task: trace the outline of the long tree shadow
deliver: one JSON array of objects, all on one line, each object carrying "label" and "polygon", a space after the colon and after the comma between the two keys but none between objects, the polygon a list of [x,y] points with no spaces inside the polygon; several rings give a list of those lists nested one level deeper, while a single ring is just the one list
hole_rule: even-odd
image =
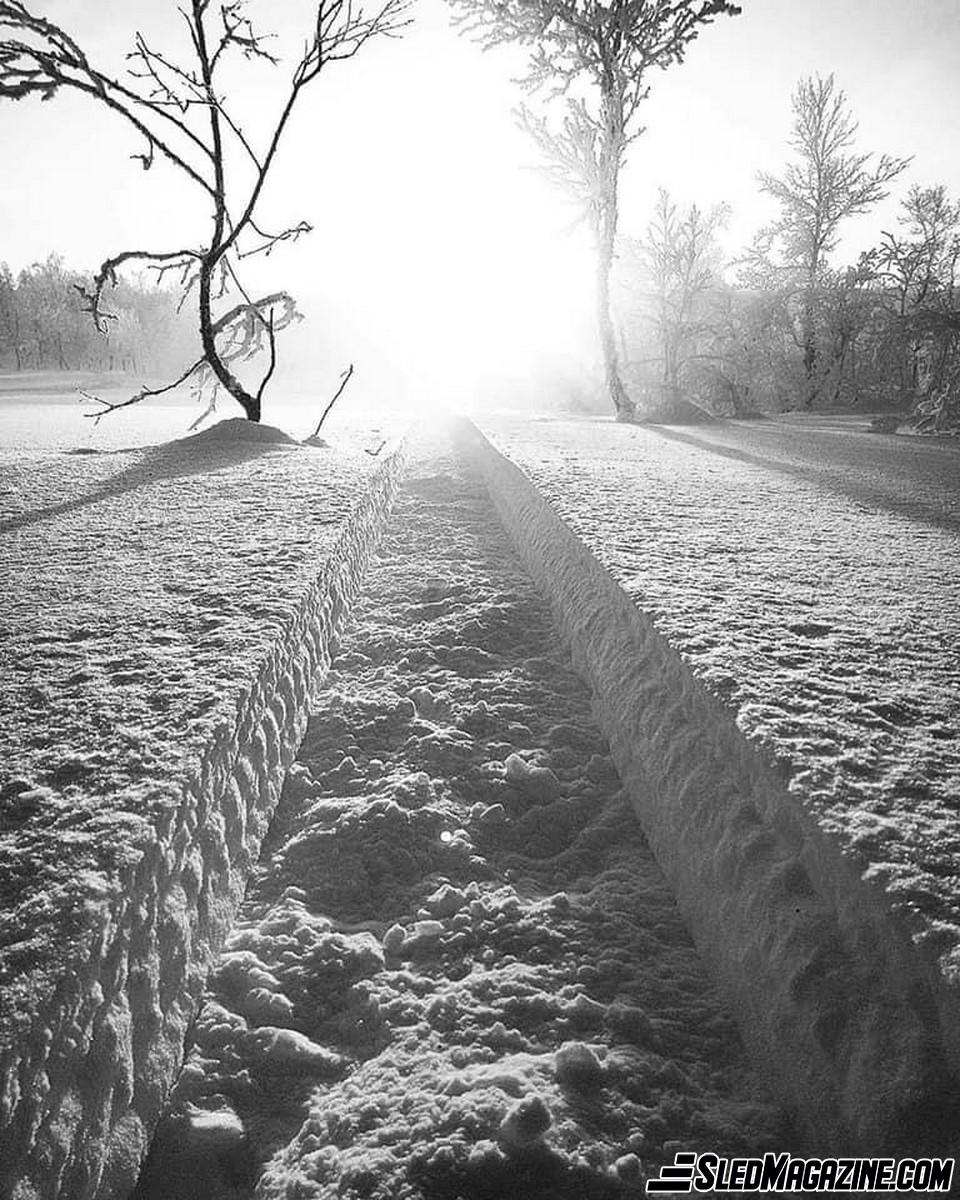
[{"label": "long tree shadow", "polygon": [[[0,521],[0,532],[13,532],[137,490],[163,480],[219,471],[280,450],[300,448],[295,441],[279,431],[260,426],[257,433],[228,440],[216,439],[205,434],[135,451],[139,459],[126,469],[83,494]],[[120,450],[105,453],[127,455],[132,451]]]},{"label": "long tree shadow", "polygon": [[826,465],[808,466],[771,457],[742,448],[715,443],[692,432],[651,424],[643,427],[666,439],[693,446],[717,455],[758,466],[824,487],[835,493],[861,503],[869,504],[901,516],[953,531],[960,529],[960,518],[921,499],[908,500],[883,489],[850,477],[839,467],[831,469]]}]

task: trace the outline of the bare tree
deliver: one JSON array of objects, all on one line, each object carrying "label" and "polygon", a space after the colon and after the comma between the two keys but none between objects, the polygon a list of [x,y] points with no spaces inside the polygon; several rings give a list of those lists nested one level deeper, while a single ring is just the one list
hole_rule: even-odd
[{"label": "bare tree", "polygon": [[898,378],[901,404],[911,404],[921,419],[932,416],[929,423],[940,429],[955,422],[960,404],[960,204],[950,200],[944,187],[912,187],[904,202],[898,232],[884,232],[881,244],[861,257],[860,270],[881,285],[886,318],[882,328],[882,346],[890,372]]},{"label": "bare tree", "polygon": [[[115,316],[106,309],[105,291],[116,284],[121,267],[146,263],[161,276],[177,271],[185,291],[196,287],[201,355],[176,379],[161,388],[145,388],[120,404],[103,401],[100,416],[206,375],[228,391],[252,422],[260,419],[263,394],[276,366],[276,332],[298,317],[293,300],[283,291],[252,299],[240,281],[239,260],[257,254],[269,255],[279,244],[294,241],[312,227],[302,220],[277,232],[266,232],[258,222],[257,208],[290,117],[303,92],[330,63],[351,59],[372,37],[396,34],[405,23],[406,0],[384,0],[370,17],[348,0],[319,0],[301,57],[292,73],[284,101],[263,146],[258,149],[247,135],[221,82],[224,65],[235,56],[276,64],[268,37],[253,26],[244,0],[191,0],[180,10],[190,47],[181,61],[154,48],[137,32],[126,75],[117,78],[96,68],[71,35],[18,0],[0,0],[0,98],[16,99],[35,94],[50,100],[61,88],[84,94],[124,119],[144,140],[143,152],[132,156],[148,171],[160,160],[172,166],[203,193],[212,217],[210,231],[197,244],[169,249],[126,249],[104,260],[90,286],[81,289],[84,305],[98,329],[105,333]],[[265,353],[268,363],[255,390],[248,390],[236,375],[233,365]]]},{"label": "bare tree", "polygon": [[837,89],[832,73],[825,79],[818,76],[800,80],[792,98],[794,122],[789,144],[796,156],[781,175],[760,174],[760,187],[777,201],[780,211],[774,222],[761,231],[753,250],[754,265],[784,282],[794,282],[802,291],[801,333],[807,390],[806,405],[811,406],[817,392],[818,351],[815,312],[817,286],[828,267],[828,255],[836,248],[841,224],[849,217],[865,213],[887,196],[887,185],[907,167],[910,160],[855,152],[853,148],[858,128],[843,91]]},{"label": "bare tree", "polygon": [[700,342],[714,329],[713,314],[708,311],[707,298],[720,284],[721,256],[716,236],[727,221],[728,211],[723,205],[704,212],[696,205],[681,213],[667,191],[661,187],[653,219],[639,248],[651,290],[652,309],[651,317],[662,358],[662,381],[669,397],[679,396],[684,369],[701,350]]},{"label": "bare tree", "polygon": [[893,291],[899,316],[905,317],[912,310],[924,311],[936,306],[945,293],[954,290],[960,258],[960,204],[950,200],[943,185],[932,187],[912,187],[903,203],[899,233],[884,232],[880,246],[866,253],[861,260],[864,267],[872,267],[878,277]]},{"label": "bare tree", "polygon": [[546,157],[548,175],[577,199],[594,235],[596,246],[596,314],[607,388],[618,419],[632,420],[637,412],[621,378],[610,301],[610,282],[619,218],[619,177],[629,147],[644,131],[638,120],[641,103],[648,96],[650,71],[680,62],[701,28],[719,15],[736,15],[741,9],[729,0],[451,0],[462,28],[491,46],[519,43],[533,49],[522,83],[529,94],[546,91],[547,102],[560,101],[562,115],[559,122],[523,106],[519,117]]}]

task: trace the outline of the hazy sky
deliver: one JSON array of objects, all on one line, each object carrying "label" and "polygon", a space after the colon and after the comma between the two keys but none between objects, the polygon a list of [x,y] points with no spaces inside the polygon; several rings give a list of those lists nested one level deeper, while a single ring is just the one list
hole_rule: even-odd
[{"label": "hazy sky", "polygon": [[[510,118],[519,94],[509,81],[516,62],[495,51],[484,53],[449,29],[442,0],[420,0],[404,38],[368,46],[354,62],[334,66],[304,97],[263,206],[264,220],[276,225],[306,218],[317,227],[309,238],[272,256],[257,283],[293,290],[310,318],[294,338],[293,357],[328,381],[351,358],[382,386],[460,389],[472,381],[529,374],[531,367],[555,364],[559,372],[592,350],[583,329],[590,307],[590,267],[584,232],[568,233],[573,213],[533,170],[537,153]],[[754,182],[758,169],[778,170],[785,160],[792,88],[803,74],[834,72],[859,120],[861,149],[916,156],[903,184],[941,182],[960,195],[956,123],[960,109],[960,0],[743,0],[743,15],[707,27],[682,65],[655,76],[645,115],[647,133],[633,148],[623,182],[622,220],[625,233],[642,231],[658,184],[666,186],[681,200],[732,205],[731,246],[747,239],[766,213]],[[55,250],[77,267],[89,267],[126,246],[164,247],[195,239],[207,219],[202,206],[163,166],[146,174],[128,156],[143,149],[133,132],[86,102],[63,94],[51,102],[0,103],[0,258],[16,269]],[[30,0],[34,7],[74,32],[94,60],[118,64],[137,27],[170,44],[177,31],[174,0]],[[280,46],[310,19],[310,0],[252,0],[264,27],[281,29]],[[274,101],[269,74],[255,70],[245,81],[237,107],[256,115]],[[894,219],[893,199],[880,213],[850,229],[846,249],[852,255]]]}]

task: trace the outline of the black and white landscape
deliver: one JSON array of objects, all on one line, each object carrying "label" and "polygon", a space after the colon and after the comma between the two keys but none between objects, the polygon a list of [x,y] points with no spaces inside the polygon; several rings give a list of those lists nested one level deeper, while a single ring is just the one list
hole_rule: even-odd
[{"label": "black and white landscape", "polygon": [[960,1145],[960,608],[960,164],[948,118],[960,97],[960,14],[951,0],[750,0],[391,1],[365,10],[340,2],[0,0],[0,631],[0,1196],[5,1200],[612,1200],[639,1196],[681,1154],[953,1158]]}]

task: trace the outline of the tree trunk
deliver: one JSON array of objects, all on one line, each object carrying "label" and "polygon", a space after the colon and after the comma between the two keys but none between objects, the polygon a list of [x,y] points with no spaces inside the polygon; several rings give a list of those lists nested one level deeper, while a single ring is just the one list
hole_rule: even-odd
[{"label": "tree trunk", "polygon": [[814,305],[811,289],[805,297],[802,319],[803,360],[805,385],[804,406],[807,410],[813,409],[818,390],[816,378],[819,359],[814,318]]},{"label": "tree trunk", "polygon": [[609,234],[603,233],[598,256],[597,277],[596,314],[606,386],[618,421],[632,421],[635,416],[635,408],[621,379],[614,327],[610,306],[610,277],[613,253],[612,229]]},{"label": "tree trunk", "polygon": [[202,261],[199,276],[199,307],[201,340],[206,360],[217,379],[242,408],[248,420],[258,423],[261,419],[261,406],[259,397],[251,396],[222,361],[217,348],[211,308],[212,302],[212,280],[217,260],[208,257]]},{"label": "tree trunk", "polygon": [[40,321],[36,319],[33,321],[34,327],[33,335],[35,348],[34,353],[36,369],[42,369],[46,364],[44,353],[45,346],[42,327]]},{"label": "tree trunk", "polygon": [[801,319],[802,335],[804,376],[806,388],[804,399],[804,407],[809,410],[813,409],[818,392],[817,377],[819,358],[816,335],[816,291],[819,272],[819,250],[815,247],[807,271],[807,280]]},{"label": "tree trunk", "polygon": [[610,88],[605,88],[603,98],[604,127],[598,162],[601,192],[595,200],[595,229],[597,240],[596,315],[606,385],[618,421],[632,422],[636,416],[636,409],[621,379],[610,297],[610,279],[614,257],[618,219],[618,197],[619,173],[624,143],[622,100],[611,75]]},{"label": "tree trunk", "polygon": [[855,332],[851,339],[850,346],[850,370],[852,401],[853,407],[860,409],[861,403],[859,373],[858,336]]}]

